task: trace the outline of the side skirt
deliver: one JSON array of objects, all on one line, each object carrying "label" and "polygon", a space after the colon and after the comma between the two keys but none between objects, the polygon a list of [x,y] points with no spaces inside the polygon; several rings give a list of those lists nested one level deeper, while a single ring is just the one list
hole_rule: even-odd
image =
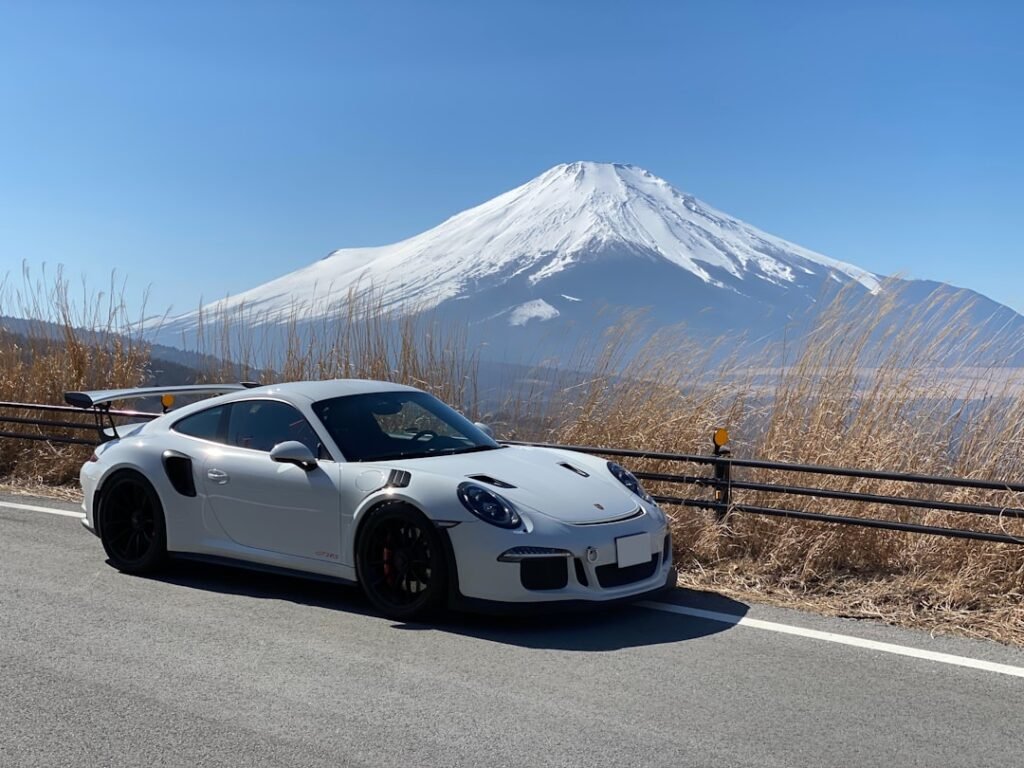
[{"label": "side skirt", "polygon": [[221,556],[181,552],[168,552],[169,557],[174,560],[183,560],[230,567],[289,577],[350,586],[358,586],[357,581],[344,578],[259,563]]}]

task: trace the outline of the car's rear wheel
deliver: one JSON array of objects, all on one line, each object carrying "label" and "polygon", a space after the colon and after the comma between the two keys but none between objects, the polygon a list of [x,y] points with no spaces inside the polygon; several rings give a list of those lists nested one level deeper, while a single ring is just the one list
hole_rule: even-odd
[{"label": "car's rear wheel", "polygon": [[383,615],[400,620],[424,619],[437,611],[444,602],[447,586],[447,570],[439,534],[431,523],[418,511],[406,505],[395,504],[381,508],[371,514],[362,527],[357,545],[357,576],[367,598]]},{"label": "car's rear wheel", "polygon": [[119,570],[130,573],[143,573],[155,571],[165,562],[167,556],[165,519],[159,498],[147,479],[134,472],[124,471],[115,475],[104,484],[99,501],[99,531],[102,544],[111,564]]}]

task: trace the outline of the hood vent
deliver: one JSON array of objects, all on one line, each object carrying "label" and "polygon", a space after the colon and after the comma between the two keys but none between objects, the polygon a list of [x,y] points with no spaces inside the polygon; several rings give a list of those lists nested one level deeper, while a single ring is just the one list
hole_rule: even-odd
[{"label": "hood vent", "polygon": [[515,488],[516,486],[484,474],[475,475],[469,476],[469,478],[498,488],[509,489]]},{"label": "hood vent", "polygon": [[570,464],[566,462],[562,462],[558,465],[569,470],[582,477],[590,477],[589,473]]}]

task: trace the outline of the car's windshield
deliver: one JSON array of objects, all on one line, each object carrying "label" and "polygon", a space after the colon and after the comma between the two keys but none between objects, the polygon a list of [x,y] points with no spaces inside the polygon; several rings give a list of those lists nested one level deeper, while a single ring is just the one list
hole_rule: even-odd
[{"label": "car's windshield", "polygon": [[348,461],[372,461],[413,458],[501,448],[497,443],[459,413],[427,393],[421,392],[397,391],[344,396],[318,402],[313,405],[314,411]]}]

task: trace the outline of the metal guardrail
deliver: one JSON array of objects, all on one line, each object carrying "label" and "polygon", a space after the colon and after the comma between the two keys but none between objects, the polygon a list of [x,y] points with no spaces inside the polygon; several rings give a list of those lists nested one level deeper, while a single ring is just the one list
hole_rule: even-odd
[{"label": "metal guardrail", "polygon": [[508,444],[534,446],[570,450],[610,457],[707,466],[712,468],[712,476],[640,471],[633,472],[639,479],[663,484],[705,488],[713,490],[713,498],[690,498],[671,495],[653,494],[658,503],[712,510],[723,523],[732,513],[743,513],[949,537],[1012,544],[1024,544],[1023,536],[953,527],[750,504],[736,499],[735,494],[742,491],[857,502],[875,505],[966,514],[999,519],[1024,519],[1024,509],[980,504],[959,503],[933,499],[847,491],[777,482],[756,482],[735,478],[734,469],[758,469],[768,471],[898,482],[918,487],[937,487],[1024,493],[1024,483],[838,467],[796,463],[734,458],[724,451],[711,455],[677,454],[612,448],[509,441]]},{"label": "metal guardrail", "polygon": [[[686,474],[637,470],[633,473],[640,479],[664,485],[709,489],[713,496],[701,498],[659,494],[653,495],[658,503],[709,510],[723,523],[734,513],[769,516],[1009,544],[1024,544],[1024,536],[954,527],[794,509],[746,503],[735,495],[751,492],[841,501],[902,508],[973,515],[985,518],[1024,520],[1024,509],[886,494],[865,493],[781,482],[760,482],[735,477],[735,470],[755,469],[771,473],[788,473],[898,482],[919,488],[929,487],[1024,493],[1024,483],[759,460],[734,458],[719,444],[712,455],[681,454],[590,446],[580,446],[512,441],[502,441],[510,445],[525,445],[568,450],[615,458],[710,467],[711,475]],[[108,409],[89,411],[74,407],[23,403],[0,402],[0,423],[36,429],[32,431],[0,430],[0,438],[22,439],[84,445],[98,445],[102,429],[118,420],[138,421],[156,418],[160,413]],[[80,436],[81,431],[95,431],[96,437]],[[31,413],[44,413],[48,417],[32,418]],[[49,418],[53,413],[64,418]]]}]

